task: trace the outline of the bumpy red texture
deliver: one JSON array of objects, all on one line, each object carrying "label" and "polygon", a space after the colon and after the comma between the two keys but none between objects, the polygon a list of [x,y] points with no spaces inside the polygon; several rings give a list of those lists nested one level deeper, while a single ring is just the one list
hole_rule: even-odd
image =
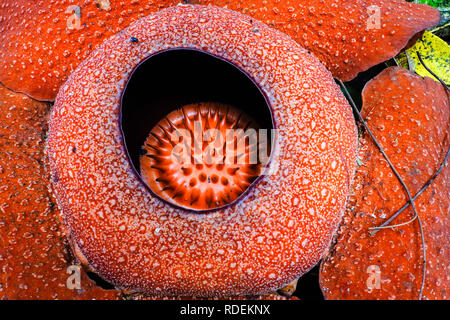
[{"label": "bumpy red texture", "polygon": [[233,300],[300,300],[296,297],[287,297],[276,294],[268,294],[257,296],[241,296],[221,297],[209,298],[184,296],[170,297],[147,296],[139,294],[140,295],[131,295],[128,299],[135,300],[228,300],[232,301]]},{"label": "bumpy red texture", "polygon": [[73,262],[59,217],[59,212],[48,191],[49,177],[44,167],[44,145],[49,109],[48,103],[37,102],[22,94],[15,93],[0,85],[0,271],[0,299],[115,299],[119,297],[118,292],[103,290],[88,279],[85,273],[81,272],[81,290],[69,289],[66,285],[67,278],[72,274],[67,274],[67,269]]},{"label": "bumpy red texture", "polygon": [[[13,90],[26,93],[39,100],[54,100],[57,92],[68,76],[89,53],[106,38],[122,30],[132,22],[153,12],[180,2],[180,0],[160,0],[142,3],[136,0],[111,1],[107,0],[94,0],[80,3],[68,0],[34,1],[4,0],[0,5],[0,82]],[[439,12],[431,7],[399,0],[380,1],[374,0],[357,1],[353,0],[283,0],[275,2],[262,0],[189,0],[194,4],[211,4],[222,6],[248,14],[291,36],[303,46],[312,52],[325,64],[335,77],[345,80],[353,79],[358,73],[392,57],[401,49],[414,34],[436,24],[439,20]]]},{"label": "bumpy red texture", "polygon": [[[354,171],[357,137],[351,110],[329,73],[321,63],[289,37],[247,16],[223,8],[183,5],[166,9],[142,19],[103,43],[71,76],[59,92],[52,112],[48,143],[49,157],[58,203],[62,209],[69,232],[89,264],[103,277],[119,287],[160,296],[167,295],[218,296],[231,295],[256,295],[273,291],[290,283],[317,263],[328,245],[341,217]],[[247,195],[231,205],[207,214],[197,214],[169,204],[152,195],[132,169],[123,142],[120,122],[121,96],[135,67],[151,55],[181,47],[187,50],[202,51],[226,61],[248,75],[266,96],[277,132],[273,160],[262,178],[249,189]]]},{"label": "bumpy red texture", "polygon": [[78,1],[68,0],[44,0],[34,1],[12,0],[1,0],[0,8],[0,82],[14,91],[23,92],[32,97],[39,100],[53,100],[62,84],[66,81],[71,72],[105,39],[122,30],[132,22],[151,13],[166,7],[177,4],[180,0],[164,0],[148,1],[126,0],[117,1],[103,0]]},{"label": "bumpy red texture", "polygon": [[332,73],[334,77],[346,81],[353,79],[358,73],[395,56],[415,34],[438,23],[441,14],[435,9],[426,5],[407,2],[403,0],[283,0],[276,1],[257,0],[189,0],[189,3],[221,6],[247,14],[291,36],[299,43],[319,58]]},{"label": "bumpy red texture", "polygon": [[[357,170],[352,198],[346,212],[335,243],[321,266],[320,280],[324,296],[329,299],[418,299],[422,278],[422,245],[417,221],[392,229],[381,230],[373,236],[369,236],[370,227],[378,226],[404,205],[408,198],[403,188],[370,138],[365,134],[361,140],[360,158],[363,163]],[[413,196],[432,177],[442,162],[449,147],[449,104],[447,91],[439,84],[428,77],[424,79],[402,68],[393,67],[387,69],[367,84],[363,92],[363,114],[373,132],[404,180]],[[427,267],[424,299],[450,299],[450,280],[448,274],[448,266],[450,262],[449,222],[449,166],[447,162],[443,170],[433,183],[415,202],[419,216],[422,220],[427,251]],[[408,221],[414,216],[410,207],[392,222],[396,224]],[[378,287],[376,279],[379,275],[380,282]]]}]

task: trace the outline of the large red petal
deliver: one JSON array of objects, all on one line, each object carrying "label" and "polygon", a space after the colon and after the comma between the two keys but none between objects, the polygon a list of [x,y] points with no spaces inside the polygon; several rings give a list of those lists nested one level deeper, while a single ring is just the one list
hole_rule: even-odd
[{"label": "large red petal", "polygon": [[[358,169],[354,186],[354,194],[347,209],[335,243],[322,263],[320,276],[323,293],[327,299],[417,299],[422,279],[422,253],[421,238],[417,220],[401,227],[381,230],[371,237],[369,228],[379,225],[404,205],[408,199],[404,190],[379,151],[366,133],[362,138],[360,159],[364,162]],[[363,114],[373,132],[404,180],[413,196],[432,177],[442,162],[449,146],[449,104],[447,92],[440,84],[429,78],[424,79],[402,68],[393,67],[387,69],[367,84],[363,92]],[[415,202],[418,213],[422,221],[427,249],[427,269],[424,293],[424,299],[448,299],[450,295],[450,283],[447,273],[450,255],[449,228],[449,169],[448,162],[438,177]],[[413,216],[412,208],[407,208],[393,223],[397,224],[410,220]],[[379,270],[380,287],[376,288],[376,274]]]},{"label": "large red petal", "polygon": [[67,79],[69,75],[92,50],[105,39],[122,30],[132,22],[151,13],[166,7],[177,4],[179,0],[138,1],[134,0],[111,1],[107,0],[78,1],[68,0],[23,1],[16,0],[1,0],[0,8],[0,82],[12,90],[23,92],[35,99],[53,101],[60,87]]},{"label": "large red petal", "polygon": [[47,103],[37,102],[22,94],[14,93],[0,84],[0,255],[0,299],[116,299],[120,297],[119,292],[98,287],[81,271],[81,290],[69,289],[66,285],[67,279],[74,271],[67,272],[67,268],[73,263],[62,225],[59,220],[59,211],[56,207],[49,192],[49,177],[44,166],[44,145],[49,107]]},{"label": "large red petal", "polygon": [[208,4],[226,7],[249,15],[291,36],[304,47],[316,55],[332,73],[334,77],[347,81],[353,79],[357,74],[393,57],[402,49],[415,34],[438,23],[440,18],[439,12],[430,6],[398,0],[283,0],[276,1],[257,0],[190,0],[189,3],[200,4]]}]

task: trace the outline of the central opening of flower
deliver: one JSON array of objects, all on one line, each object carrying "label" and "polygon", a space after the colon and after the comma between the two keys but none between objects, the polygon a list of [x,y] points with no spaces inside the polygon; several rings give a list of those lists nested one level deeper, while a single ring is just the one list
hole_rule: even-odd
[{"label": "central opening of flower", "polygon": [[138,66],[129,81],[122,100],[122,130],[129,157],[138,175],[155,195],[172,204],[189,210],[200,211],[216,209],[230,204],[236,201],[247,191],[263,172],[270,158],[272,131],[273,127],[271,113],[265,98],[258,87],[249,76],[233,65],[221,59],[199,51],[181,49],[162,52],[149,58]]}]

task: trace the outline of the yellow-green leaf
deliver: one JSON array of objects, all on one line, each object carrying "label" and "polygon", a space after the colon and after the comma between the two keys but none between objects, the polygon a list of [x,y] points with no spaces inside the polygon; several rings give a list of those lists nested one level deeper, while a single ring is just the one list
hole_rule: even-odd
[{"label": "yellow-green leaf", "polygon": [[431,74],[422,64],[417,56],[417,52],[419,53],[425,66],[441,79],[444,82],[448,85],[450,84],[450,46],[442,39],[430,32],[425,31],[421,39],[420,39],[411,47],[397,56],[396,59],[399,65],[417,73],[418,75],[429,77],[438,81],[438,79]]}]

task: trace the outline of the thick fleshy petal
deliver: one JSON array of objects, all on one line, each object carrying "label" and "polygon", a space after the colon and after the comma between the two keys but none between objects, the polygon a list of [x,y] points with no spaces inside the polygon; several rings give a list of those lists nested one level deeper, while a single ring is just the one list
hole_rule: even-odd
[{"label": "thick fleshy petal", "polygon": [[[327,299],[417,299],[422,279],[422,251],[421,238],[417,220],[403,226],[381,230],[371,237],[369,228],[379,225],[407,203],[407,195],[381,154],[366,133],[361,140],[360,158],[363,163],[358,169],[354,186],[354,194],[347,209],[335,243],[331,248],[321,267],[320,279],[323,292]],[[363,92],[363,114],[373,132],[404,180],[413,196],[434,175],[444,158],[449,145],[449,104],[447,92],[440,84],[429,78],[422,78],[402,68],[393,67],[387,69],[367,84]],[[449,167],[448,162],[436,179],[415,202],[418,213],[423,223],[427,254],[427,269],[423,298],[428,299],[448,299],[450,295],[450,283],[447,273],[450,255],[449,230]],[[414,216],[410,206],[394,220],[392,224],[406,222]]]},{"label": "thick fleshy petal", "polygon": [[44,145],[49,109],[48,103],[37,102],[22,94],[15,93],[0,85],[0,227],[0,295],[0,299],[118,299],[120,293],[110,290],[108,291],[96,286],[81,269],[81,290],[70,289],[66,286],[67,280],[76,270],[66,270],[73,263],[62,225],[59,220],[59,213],[49,193],[49,177],[44,166]]},{"label": "thick fleshy petal", "polygon": [[23,92],[35,99],[53,101],[60,87],[67,79],[69,75],[90,52],[106,38],[120,31],[136,20],[162,8],[177,4],[180,0],[167,0],[145,1],[128,0],[120,1],[99,0],[85,1],[61,0],[37,1],[1,0],[0,8],[0,82],[12,90]]},{"label": "thick fleshy petal", "polygon": [[439,11],[427,5],[412,3],[401,0],[285,0],[276,1],[256,0],[190,0],[189,3],[200,4],[208,4],[226,7],[249,15],[291,36],[304,47],[313,53],[322,61],[335,77],[345,81],[353,79],[358,73],[395,56],[408,42],[415,34],[438,23],[440,16]]}]

